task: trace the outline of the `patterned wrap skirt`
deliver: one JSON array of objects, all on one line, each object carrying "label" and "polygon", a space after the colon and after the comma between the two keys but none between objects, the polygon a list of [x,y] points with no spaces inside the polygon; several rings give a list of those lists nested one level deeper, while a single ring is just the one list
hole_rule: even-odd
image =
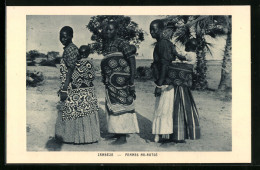
[{"label": "patterned wrap skirt", "polygon": [[105,104],[107,116],[108,132],[111,133],[123,133],[121,134],[130,133],[139,133],[139,129],[136,115],[133,97],[129,93],[129,88],[128,83],[130,79],[130,69],[129,64],[121,52],[115,52],[117,53],[112,53],[105,56],[101,63],[101,67],[102,75],[106,82],[106,102]]},{"label": "patterned wrap skirt", "polygon": [[89,87],[85,88],[73,89],[68,93],[68,98],[63,102],[59,102],[58,115],[55,128],[55,134],[57,138],[64,142],[69,143],[81,144],[82,143],[90,143],[97,142],[100,138],[100,127],[99,123],[98,110],[97,99],[94,92],[94,87]]}]

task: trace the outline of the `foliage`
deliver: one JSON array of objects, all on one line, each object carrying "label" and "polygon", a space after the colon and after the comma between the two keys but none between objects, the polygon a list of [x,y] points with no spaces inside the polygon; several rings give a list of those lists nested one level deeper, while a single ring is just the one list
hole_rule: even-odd
[{"label": "foliage", "polygon": [[92,16],[90,20],[87,26],[86,26],[89,31],[92,32],[91,40],[95,42],[91,44],[91,53],[96,53],[101,54],[102,52],[103,35],[102,34],[104,30],[105,27],[109,21],[116,21],[118,24],[118,35],[119,37],[132,43],[138,47],[138,46],[144,39],[144,30],[138,28],[138,24],[133,21],[132,20],[129,16],[117,15],[100,15],[96,16]]},{"label": "foliage", "polygon": [[[47,58],[40,61],[39,65],[44,66],[51,66],[56,67],[56,64],[60,64],[61,57],[59,56],[59,52],[53,51],[47,52],[47,55],[43,53],[41,53],[36,50],[31,50],[26,53],[27,62],[27,66],[35,66],[36,64],[35,59],[38,58]],[[50,57],[52,58],[48,58],[48,56]]]},{"label": "foliage", "polygon": [[205,37],[208,36],[215,38],[215,37],[225,35],[227,31],[223,26],[223,22],[227,20],[222,16],[209,16],[207,15],[201,16],[167,16],[164,22],[174,22],[177,28],[174,35],[176,42],[180,42],[184,45],[192,39],[196,39],[196,46],[195,50],[197,57],[197,65],[195,69],[194,80],[195,89],[203,90],[207,88],[207,82],[206,77],[207,67],[205,59],[206,52],[211,53],[210,49],[212,45],[206,41]]},{"label": "foliage", "polygon": [[26,57],[27,61],[33,61],[37,58],[48,58],[48,56],[50,56],[55,59],[55,58],[59,58],[59,52],[53,51],[47,52],[47,55],[43,53],[38,52],[40,51],[35,50],[31,50],[27,52],[26,53]]},{"label": "foliage", "polygon": [[36,86],[40,85],[41,81],[42,83],[44,79],[43,73],[42,75],[42,72],[35,72],[37,71],[32,72],[28,70],[27,69],[26,78],[26,86],[36,87]]},{"label": "foliage", "polygon": [[145,66],[141,66],[137,68],[136,71],[136,78],[147,80],[151,80],[153,78],[152,73],[152,71],[150,67]]},{"label": "foliage", "polygon": [[55,57],[55,58],[59,56],[59,52],[53,51],[51,51],[47,53],[47,55],[51,55]]},{"label": "foliage", "polygon": [[30,50],[30,51],[26,53],[26,59],[30,61],[34,61],[36,58],[36,57],[40,56],[40,53],[36,50]]},{"label": "foliage", "polygon": [[57,57],[52,60],[55,64],[60,64],[61,57]]},{"label": "foliage", "polygon": [[30,61],[32,62],[27,62],[27,66],[36,66],[36,62],[34,61]]},{"label": "foliage", "polygon": [[56,67],[55,60],[43,60],[38,64],[42,66],[47,66]]},{"label": "foliage", "polygon": [[50,59],[51,56],[51,59],[55,59],[59,57],[59,52],[53,51],[51,51],[47,53],[47,59]]}]

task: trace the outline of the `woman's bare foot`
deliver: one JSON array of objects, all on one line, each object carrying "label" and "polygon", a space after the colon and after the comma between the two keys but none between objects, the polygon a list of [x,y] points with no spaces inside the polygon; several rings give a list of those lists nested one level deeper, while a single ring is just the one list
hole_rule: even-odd
[{"label": "woman's bare foot", "polygon": [[186,143],[186,141],[184,140],[173,140],[174,143]]},{"label": "woman's bare foot", "polygon": [[114,135],[106,137],[105,140],[114,140],[114,139],[119,137],[119,134],[114,134]]},{"label": "woman's bare foot", "polygon": [[116,141],[115,141],[110,144],[115,145],[121,145],[127,143],[126,139],[126,135],[125,134],[121,134],[121,136],[120,134]]},{"label": "woman's bare foot", "polygon": [[155,135],[154,142],[158,143],[159,141],[159,135]]}]

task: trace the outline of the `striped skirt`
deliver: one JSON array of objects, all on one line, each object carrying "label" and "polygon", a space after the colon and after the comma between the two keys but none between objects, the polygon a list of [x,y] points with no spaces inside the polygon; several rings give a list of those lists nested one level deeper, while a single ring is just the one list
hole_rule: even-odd
[{"label": "striped skirt", "polygon": [[195,103],[194,99],[190,90],[188,87],[176,86],[175,87],[174,107],[173,116],[173,137],[175,140],[179,140],[192,139],[192,140],[201,138],[200,137],[199,115],[198,112]]}]

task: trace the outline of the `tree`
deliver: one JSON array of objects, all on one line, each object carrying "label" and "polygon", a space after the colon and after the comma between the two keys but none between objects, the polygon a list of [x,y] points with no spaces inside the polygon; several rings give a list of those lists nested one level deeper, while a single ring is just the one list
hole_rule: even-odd
[{"label": "tree", "polygon": [[51,51],[47,53],[47,60],[51,60],[55,59],[59,56],[59,52],[53,51]]},{"label": "tree", "polygon": [[116,21],[118,24],[118,36],[123,39],[128,41],[138,47],[140,43],[144,40],[144,30],[138,28],[138,24],[131,20],[130,16],[126,16],[120,15],[121,16],[111,15],[99,15],[97,16],[93,16],[86,27],[93,33],[91,37],[91,40],[95,42],[91,44],[91,53],[96,53],[100,54],[102,53],[102,49],[103,35],[102,37],[103,30],[108,22],[111,21]]},{"label": "tree", "polygon": [[36,50],[31,50],[28,52],[26,52],[26,59],[31,61],[34,62],[34,61],[36,58],[36,57],[40,56],[40,53]]},{"label": "tree", "polygon": [[231,79],[232,71],[232,66],[231,59],[232,53],[231,55],[232,47],[232,42],[231,37],[232,31],[231,16],[223,16],[223,19],[221,24],[223,27],[224,31],[226,31],[227,38],[226,41],[225,49],[223,59],[222,65],[221,78],[218,89],[223,91],[226,90],[230,91],[232,88],[232,77]]},{"label": "tree", "polygon": [[206,36],[210,36],[214,38],[217,36],[223,35],[224,34],[223,30],[218,27],[216,22],[218,22],[219,16],[210,16],[207,15],[203,16],[168,16],[165,21],[170,21],[175,22],[177,27],[178,27],[174,35],[174,37],[177,39],[174,41],[182,43],[184,45],[188,42],[192,40],[196,42],[196,46],[194,52],[196,53],[197,57],[197,64],[195,69],[195,73],[193,79],[193,84],[195,89],[202,90],[207,89],[208,85],[206,78],[207,67],[205,57],[207,52],[211,53],[210,49],[211,45],[211,44],[206,41]]}]

